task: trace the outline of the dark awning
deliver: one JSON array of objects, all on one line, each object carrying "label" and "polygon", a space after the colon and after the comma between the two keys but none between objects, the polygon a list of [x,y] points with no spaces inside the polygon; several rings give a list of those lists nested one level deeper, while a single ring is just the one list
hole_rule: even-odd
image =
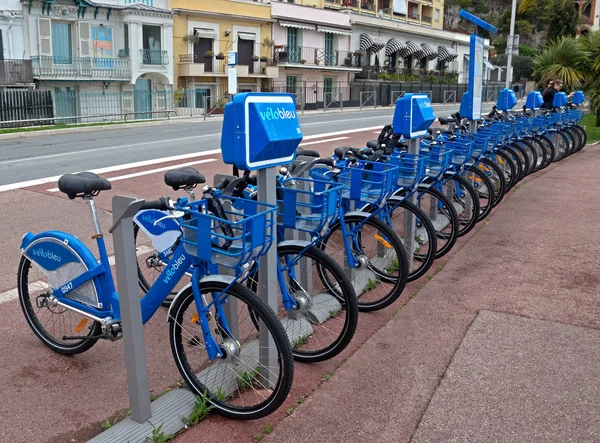
[{"label": "dark awning", "polygon": [[457,58],[459,56],[458,55],[454,49],[439,44],[438,49],[438,61],[443,62],[448,62],[453,60]]},{"label": "dark awning", "polygon": [[373,52],[377,52],[384,48],[386,44],[383,38],[365,33],[362,33],[360,36],[359,50],[364,51],[370,50]]},{"label": "dark awning", "polygon": [[386,45],[386,56],[389,56],[396,52],[403,51],[401,50],[406,49],[406,45],[403,42],[396,38],[393,38],[389,39]]},{"label": "dark awning", "polygon": [[432,47],[426,43],[422,43],[421,46],[426,58],[429,60],[431,60],[435,59],[438,55],[437,51]]},{"label": "dark awning", "polygon": [[418,55],[422,52],[422,47],[417,44],[410,41],[407,41],[405,45],[406,49],[399,51],[400,53],[403,57],[407,57],[412,55],[416,55],[419,59]]}]

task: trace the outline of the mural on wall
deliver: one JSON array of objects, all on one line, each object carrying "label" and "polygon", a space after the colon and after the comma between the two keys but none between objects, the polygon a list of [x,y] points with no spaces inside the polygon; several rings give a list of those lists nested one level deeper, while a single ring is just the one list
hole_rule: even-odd
[{"label": "mural on wall", "polygon": [[113,35],[113,29],[108,27],[97,27],[95,26],[91,28],[92,48],[92,56],[95,61],[95,67],[99,68],[114,69]]}]

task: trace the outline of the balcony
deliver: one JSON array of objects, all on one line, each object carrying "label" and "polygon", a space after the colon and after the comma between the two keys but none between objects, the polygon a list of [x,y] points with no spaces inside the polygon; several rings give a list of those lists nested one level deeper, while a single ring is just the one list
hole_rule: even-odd
[{"label": "balcony", "polygon": [[421,19],[423,23],[431,24],[432,22],[432,17],[423,15]]},{"label": "balcony", "polygon": [[275,48],[274,60],[275,64],[287,66],[292,65],[298,67],[306,66],[312,68],[318,67],[326,69],[341,70],[360,70],[360,57],[350,52],[338,51],[339,50],[327,51],[321,48],[281,46]]},{"label": "balcony", "polygon": [[[179,76],[186,77],[213,76],[213,77],[226,76],[230,68],[226,63],[225,59],[216,58],[215,56],[199,56],[192,54],[181,54],[179,57]],[[260,70],[261,61],[250,61],[248,65],[244,65],[240,64],[236,66],[238,77],[251,77],[255,76],[260,77],[274,78],[278,77],[278,66],[267,66]]]},{"label": "balcony", "polygon": [[12,86],[32,84],[33,82],[32,60],[0,60],[0,86]]},{"label": "balcony", "polygon": [[33,77],[43,80],[58,79],[81,80],[114,80],[129,81],[131,78],[131,71],[130,60],[127,58],[98,58],[74,57],[34,56],[32,60]]},{"label": "balcony", "polygon": [[142,65],[167,66],[169,63],[169,58],[168,51],[158,50],[140,49],[142,60]]},{"label": "balcony", "polygon": [[419,16],[418,12],[413,12],[409,11],[408,16],[407,16],[409,20],[413,20],[418,21],[420,20],[420,16]]}]

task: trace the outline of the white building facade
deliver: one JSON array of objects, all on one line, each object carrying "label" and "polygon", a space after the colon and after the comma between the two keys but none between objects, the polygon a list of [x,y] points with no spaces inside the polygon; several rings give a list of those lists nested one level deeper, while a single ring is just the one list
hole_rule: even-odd
[{"label": "white building facade", "polygon": [[27,56],[24,41],[24,22],[20,0],[0,0],[0,88],[9,87],[32,87],[33,83],[31,63]]},{"label": "white building facade", "polygon": [[173,83],[173,14],[168,8],[168,0],[105,0],[101,3],[84,0],[70,2],[66,0],[50,1],[28,1],[21,2],[24,19],[24,53],[31,59],[34,78],[40,90],[52,90],[55,94],[55,113],[59,117],[131,113],[149,113],[155,109],[165,109],[166,91],[171,91]]}]

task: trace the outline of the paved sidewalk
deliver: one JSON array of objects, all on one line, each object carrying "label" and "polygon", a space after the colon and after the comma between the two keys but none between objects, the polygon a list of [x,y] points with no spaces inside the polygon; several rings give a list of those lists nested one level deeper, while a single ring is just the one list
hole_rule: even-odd
[{"label": "paved sidewalk", "polygon": [[600,232],[597,228],[600,149],[588,146],[585,150],[521,185],[479,227],[479,231],[417,295],[322,384],[263,440],[275,442],[344,442],[551,441],[599,441],[598,384],[600,305],[599,290]]}]

